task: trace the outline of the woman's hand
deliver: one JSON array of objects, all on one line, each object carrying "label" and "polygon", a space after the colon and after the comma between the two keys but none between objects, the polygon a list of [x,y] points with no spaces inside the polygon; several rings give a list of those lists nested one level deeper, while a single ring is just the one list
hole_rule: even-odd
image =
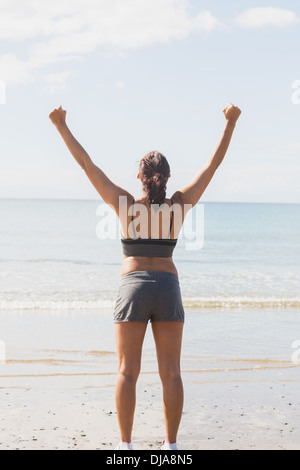
[{"label": "woman's hand", "polygon": [[60,106],[56,108],[49,114],[49,117],[54,125],[58,128],[66,123],[66,117],[67,111],[63,110],[62,107],[63,106]]},{"label": "woman's hand", "polygon": [[225,109],[224,108],[223,112],[227,121],[234,123],[236,123],[239,118],[241,114],[241,110],[237,107],[235,106],[231,103],[229,103]]}]

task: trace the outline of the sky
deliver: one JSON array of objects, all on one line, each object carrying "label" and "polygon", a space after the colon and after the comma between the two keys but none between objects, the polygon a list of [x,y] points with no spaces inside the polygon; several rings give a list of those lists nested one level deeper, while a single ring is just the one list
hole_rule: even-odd
[{"label": "sky", "polygon": [[0,0],[0,198],[98,199],[98,194],[68,151],[48,116],[53,108],[60,105],[67,110],[67,122],[72,132],[96,163],[110,179],[137,197],[142,193],[137,177],[139,160],[149,151],[158,150],[166,156],[172,169],[166,197],[188,184],[199,170],[207,163],[223,132],[225,121],[222,111],[229,101],[241,108],[242,115],[237,125],[229,151],[202,198],[202,202],[257,202],[300,203],[300,78],[299,55],[300,33],[300,4],[298,0],[241,1],[229,0],[50,0]]}]

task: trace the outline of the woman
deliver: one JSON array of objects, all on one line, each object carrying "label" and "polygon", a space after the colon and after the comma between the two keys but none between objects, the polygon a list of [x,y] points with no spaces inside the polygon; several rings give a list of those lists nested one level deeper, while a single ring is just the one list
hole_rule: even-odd
[{"label": "woman", "polygon": [[[115,332],[119,366],[116,390],[116,404],[121,440],[117,448],[123,450],[132,450],[131,437],[134,416],[136,384],[140,370],[142,347],[148,321],[151,320],[156,349],[160,376],[163,388],[163,397],[166,438],[162,446],[163,450],[177,450],[177,435],[181,419],[183,404],[183,389],[180,368],[181,345],[184,321],[184,315],[178,275],[172,256],[180,229],[187,211],[197,204],[226,154],[238,119],[241,113],[239,109],[230,103],[223,111],[226,119],[226,125],[219,144],[208,162],[196,175],[188,185],[175,192],[170,200],[166,198],[166,187],[170,174],[170,167],[165,157],[158,152],[150,152],[140,162],[138,178],[142,181],[142,196],[135,200],[130,193],[113,183],[93,162],[86,152],[73,136],[66,124],[66,113],[61,106],[53,110],[49,117],[61,135],[72,155],[82,168],[104,201],[114,209],[120,220],[123,235],[122,242],[124,254],[118,294],[114,311]],[[154,215],[161,206],[170,211],[168,220],[164,217],[161,223],[154,220]],[[126,198],[128,209],[125,217],[119,203],[121,196]],[[142,216],[137,225],[137,211]],[[180,209],[176,214],[174,210],[175,206]],[[168,233],[167,237],[163,237],[163,233]]]}]

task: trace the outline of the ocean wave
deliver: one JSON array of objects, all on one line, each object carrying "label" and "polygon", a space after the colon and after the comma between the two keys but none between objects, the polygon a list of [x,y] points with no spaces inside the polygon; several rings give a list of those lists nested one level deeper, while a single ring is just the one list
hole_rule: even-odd
[{"label": "ocean wave", "polygon": [[[189,298],[183,298],[183,305],[186,310],[193,310],[214,309],[218,310],[239,309],[239,310],[246,309],[300,309],[300,298],[266,297],[255,297],[237,296],[227,297],[211,297]],[[115,303],[115,299],[84,299],[80,300],[56,299],[4,299],[0,300],[0,311],[27,310],[54,310],[58,311],[69,310],[113,310]]]},{"label": "ocean wave", "polygon": [[97,262],[85,260],[60,259],[52,258],[46,258],[26,259],[22,259],[22,260],[10,258],[2,258],[1,260],[0,258],[0,263],[8,263],[31,264],[53,264],[55,265],[56,263],[82,265],[104,265],[109,263],[107,263]]},{"label": "ocean wave", "polygon": [[0,311],[13,310],[90,310],[109,309],[113,308],[115,302],[110,300],[106,300],[102,299],[98,300],[67,300],[63,299],[59,300],[49,300],[34,299],[30,300],[0,300]]},{"label": "ocean wave", "polygon": [[204,309],[235,309],[250,308],[261,309],[276,308],[280,309],[285,308],[300,308],[300,298],[264,297],[266,298],[258,297],[235,296],[231,297],[206,297],[190,299],[183,299],[184,308],[193,310]]}]

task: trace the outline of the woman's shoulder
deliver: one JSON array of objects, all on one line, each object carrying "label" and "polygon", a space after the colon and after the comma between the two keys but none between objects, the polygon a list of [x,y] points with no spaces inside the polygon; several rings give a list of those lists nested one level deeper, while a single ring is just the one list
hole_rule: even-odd
[{"label": "woman's shoulder", "polygon": [[183,205],[183,201],[181,192],[180,191],[176,191],[172,196],[171,199],[173,203],[174,204],[178,204]]}]

